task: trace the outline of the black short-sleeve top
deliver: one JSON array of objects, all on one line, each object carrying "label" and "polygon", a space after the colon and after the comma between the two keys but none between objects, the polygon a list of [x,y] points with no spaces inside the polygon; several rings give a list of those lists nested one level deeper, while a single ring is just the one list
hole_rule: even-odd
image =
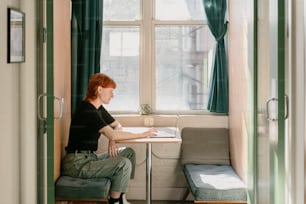
[{"label": "black short-sleeve top", "polygon": [[67,152],[72,152],[78,150],[87,150],[96,151],[98,146],[98,142],[100,135],[99,130],[115,121],[115,120],[102,105],[98,109],[90,103],[85,101],[82,101],[76,112],[73,117],[70,126],[69,137],[68,144],[66,148]]}]

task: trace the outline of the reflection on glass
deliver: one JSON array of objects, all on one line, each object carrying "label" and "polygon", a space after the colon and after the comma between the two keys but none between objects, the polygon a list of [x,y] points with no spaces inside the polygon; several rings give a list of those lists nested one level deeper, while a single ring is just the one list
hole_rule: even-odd
[{"label": "reflection on glass", "polygon": [[139,37],[139,27],[126,27],[122,28],[118,27],[103,27],[103,40],[102,44],[101,65],[101,72],[105,73],[114,79],[117,83],[117,87],[114,93],[114,97],[111,102],[107,107],[109,110],[124,111],[137,111],[139,106]]},{"label": "reflection on glass", "polygon": [[210,32],[208,27],[203,25],[204,26],[160,26],[156,27],[156,79],[156,110],[160,111],[183,110],[205,110],[207,106],[209,87],[209,82],[213,49],[215,41]]},{"label": "reflection on glass", "polygon": [[202,0],[155,0],[155,8],[156,6],[155,13],[155,18],[158,20],[205,20],[204,9]]},{"label": "reflection on glass", "polygon": [[113,21],[117,20],[118,21],[127,21],[140,20],[140,0],[104,0],[103,5],[103,20],[108,21],[112,20]]}]

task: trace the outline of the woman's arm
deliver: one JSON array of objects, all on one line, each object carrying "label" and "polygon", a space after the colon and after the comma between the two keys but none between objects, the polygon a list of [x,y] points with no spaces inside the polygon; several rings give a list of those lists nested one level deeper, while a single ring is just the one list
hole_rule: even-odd
[{"label": "woman's arm", "polygon": [[119,121],[115,120],[114,122],[109,125],[115,130],[122,130],[122,126]]},{"label": "woman's arm", "polygon": [[119,130],[113,129],[112,127],[108,126],[103,126],[105,127],[101,128],[99,132],[104,134],[109,140],[117,141],[120,140],[129,139],[144,138],[154,136],[158,133],[157,132],[155,128],[151,128],[144,132],[140,133],[135,133],[127,132]]}]

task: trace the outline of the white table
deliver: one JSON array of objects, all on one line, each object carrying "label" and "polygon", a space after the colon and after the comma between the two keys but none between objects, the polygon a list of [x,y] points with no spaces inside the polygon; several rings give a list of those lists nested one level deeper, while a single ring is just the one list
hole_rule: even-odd
[{"label": "white table", "polygon": [[[152,144],[157,143],[180,143],[182,142],[179,130],[177,128],[173,127],[153,127],[158,129],[159,134],[157,137],[143,138],[139,139],[135,139],[123,140],[117,142],[120,143],[124,143],[129,144],[127,143],[133,144],[137,143],[142,144],[146,144],[146,196],[147,204],[151,204],[152,198]],[[125,127],[124,126],[123,131],[132,132],[142,132],[149,128],[147,127]]]}]

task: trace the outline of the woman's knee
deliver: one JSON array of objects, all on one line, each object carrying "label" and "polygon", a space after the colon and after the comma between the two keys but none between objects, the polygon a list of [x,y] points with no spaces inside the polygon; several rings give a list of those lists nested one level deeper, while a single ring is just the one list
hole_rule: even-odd
[{"label": "woman's knee", "polygon": [[121,151],[120,152],[120,156],[123,157],[128,158],[130,161],[132,166],[131,169],[132,167],[131,177],[130,177],[131,179],[134,178],[135,173],[136,159],[136,154],[134,150],[135,149],[133,149],[129,147],[122,147]]},{"label": "woman's knee", "polygon": [[120,155],[127,157],[135,157],[136,153],[135,153],[134,149],[133,149],[130,147],[122,147],[121,152],[120,150]]},{"label": "woman's knee", "polygon": [[120,159],[119,165],[123,167],[123,168],[130,169],[132,168],[132,166],[131,162],[128,158],[124,157],[120,157],[117,159]]},{"label": "woman's knee", "polygon": [[120,177],[120,180],[126,180],[127,183],[128,181],[131,176],[133,168],[132,167],[131,161],[125,157],[118,157],[117,159],[119,160],[118,164],[117,168],[118,166],[117,172],[116,170],[116,175]]}]

